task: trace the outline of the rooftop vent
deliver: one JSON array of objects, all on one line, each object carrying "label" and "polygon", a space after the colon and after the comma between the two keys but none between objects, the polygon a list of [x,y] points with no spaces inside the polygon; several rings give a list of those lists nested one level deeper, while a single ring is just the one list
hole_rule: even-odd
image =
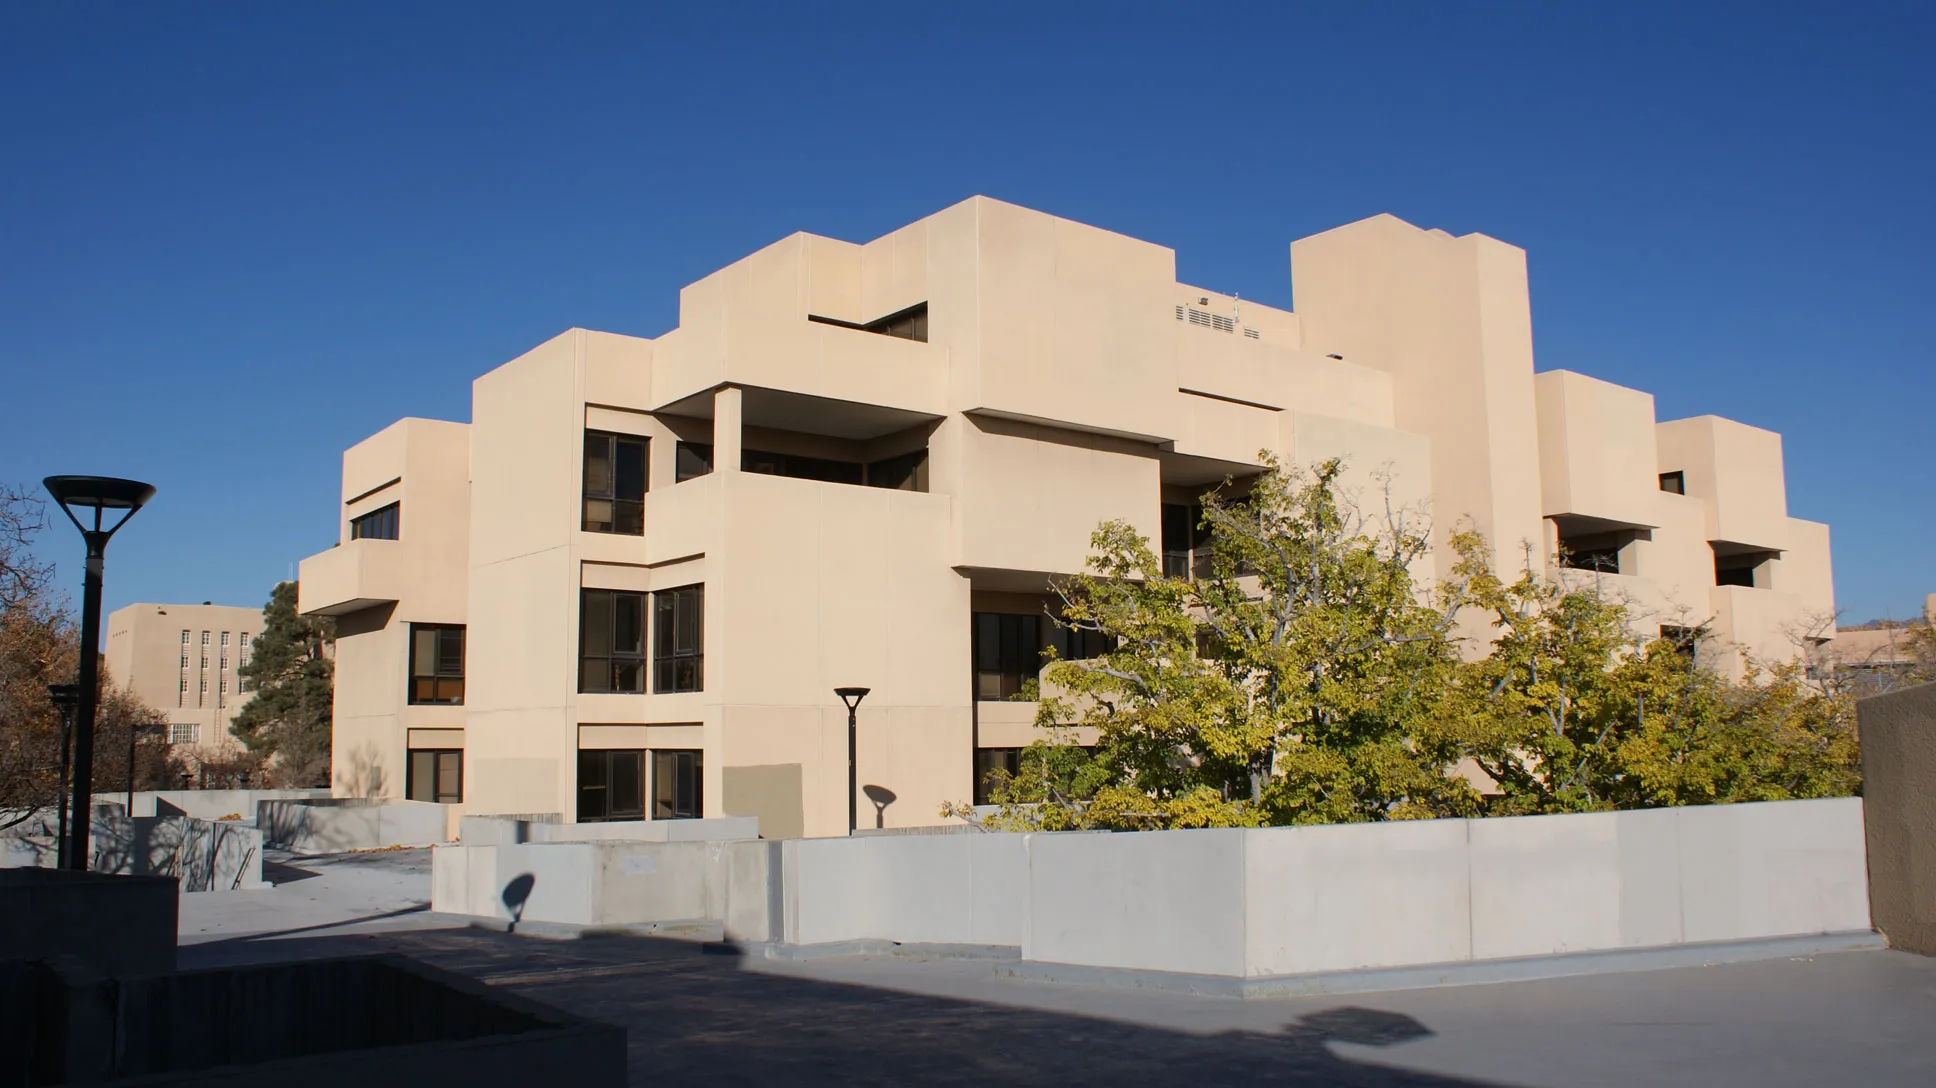
[{"label": "rooftop vent", "polygon": [[1187,320],[1189,324],[1225,332],[1234,332],[1236,328],[1235,318],[1212,313],[1191,306],[1177,305],[1175,309],[1176,319],[1180,321]]}]

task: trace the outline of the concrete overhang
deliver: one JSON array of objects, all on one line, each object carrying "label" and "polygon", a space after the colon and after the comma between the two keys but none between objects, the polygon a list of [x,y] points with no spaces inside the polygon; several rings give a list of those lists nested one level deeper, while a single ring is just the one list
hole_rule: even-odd
[{"label": "concrete overhang", "polygon": [[[791,431],[855,440],[869,440],[942,420],[941,415],[760,387],[741,387],[742,421],[745,426]],[[665,405],[659,410],[666,414],[698,419],[713,419],[714,389],[708,389]]]}]

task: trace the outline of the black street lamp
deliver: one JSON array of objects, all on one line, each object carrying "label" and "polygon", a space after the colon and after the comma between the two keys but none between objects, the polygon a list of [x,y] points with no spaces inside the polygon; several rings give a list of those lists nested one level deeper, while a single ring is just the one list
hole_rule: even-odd
[{"label": "black street lamp", "polygon": [[849,830],[850,836],[857,827],[857,707],[871,689],[864,687],[841,687],[835,689],[835,693],[848,708],[849,730],[848,774],[849,780]]},{"label": "black street lamp", "polygon": [[[91,808],[93,737],[98,695],[98,655],[101,600],[105,549],[111,536],[155,494],[153,485],[125,479],[85,476],[51,476],[42,480],[45,487],[83,535],[87,550],[85,567],[74,753],[71,831],[66,867],[81,872],[88,868],[88,842]],[[103,511],[126,510],[119,520],[103,528]],[[75,515],[76,508],[91,512],[92,528]]]},{"label": "black street lamp", "polygon": [[65,868],[68,846],[67,837],[68,819],[67,806],[73,721],[80,688],[75,684],[49,684],[47,689],[50,702],[58,709],[61,718],[60,765],[57,793],[57,820],[58,826],[56,848],[57,868]]}]

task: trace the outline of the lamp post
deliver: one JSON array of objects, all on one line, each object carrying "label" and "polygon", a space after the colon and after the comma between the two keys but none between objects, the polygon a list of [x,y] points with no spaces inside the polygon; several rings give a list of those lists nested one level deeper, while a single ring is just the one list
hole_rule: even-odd
[{"label": "lamp post", "polygon": [[68,848],[67,837],[68,819],[67,804],[73,720],[79,689],[77,684],[49,684],[47,689],[50,702],[58,709],[61,719],[60,764],[57,792],[57,820],[58,826],[56,846],[57,868],[65,868]]},{"label": "lamp post", "polygon": [[850,687],[835,688],[835,693],[848,708],[849,740],[848,762],[849,794],[849,831],[851,835],[857,826],[857,707],[871,689],[864,687]]},{"label": "lamp post", "polygon": [[[155,492],[153,485],[119,478],[83,476],[50,476],[42,483],[83,535],[86,547],[77,708],[75,717],[71,833],[66,864],[68,868],[84,872],[88,865],[88,840],[91,809],[93,737],[98,695],[98,655],[101,599],[105,549],[110,538]],[[103,511],[126,510],[119,520],[103,528]],[[92,528],[76,516],[75,509],[92,512]]]}]

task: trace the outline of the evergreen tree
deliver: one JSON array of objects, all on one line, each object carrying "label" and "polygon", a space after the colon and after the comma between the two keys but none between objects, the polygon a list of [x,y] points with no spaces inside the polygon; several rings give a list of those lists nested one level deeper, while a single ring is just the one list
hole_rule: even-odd
[{"label": "evergreen tree", "polygon": [[254,639],[250,661],[239,670],[254,696],[236,718],[231,731],[253,752],[273,759],[269,773],[278,784],[293,787],[328,785],[331,749],[334,621],[301,616],[296,610],[298,583],[279,582],[264,610],[263,631]]}]

